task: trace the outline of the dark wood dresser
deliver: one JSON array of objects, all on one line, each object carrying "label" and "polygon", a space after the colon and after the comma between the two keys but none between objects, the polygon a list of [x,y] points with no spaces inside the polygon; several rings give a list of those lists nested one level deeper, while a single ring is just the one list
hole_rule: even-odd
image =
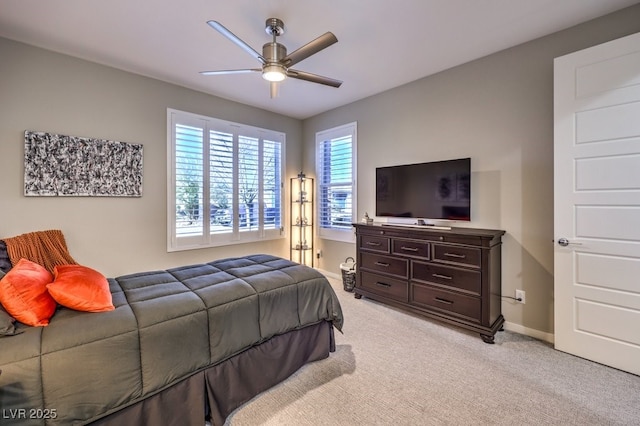
[{"label": "dark wood dresser", "polygon": [[356,298],[367,297],[420,315],[479,332],[485,343],[493,343],[496,332],[502,329],[504,319],[501,313],[501,238],[505,232],[501,230],[462,228],[453,228],[449,230],[435,229],[429,226],[417,227],[355,224],[357,239],[357,267],[356,284],[354,290]]}]

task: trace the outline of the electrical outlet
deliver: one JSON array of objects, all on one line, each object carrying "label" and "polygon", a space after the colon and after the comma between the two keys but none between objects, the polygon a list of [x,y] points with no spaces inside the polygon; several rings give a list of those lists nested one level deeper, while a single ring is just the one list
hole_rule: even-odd
[{"label": "electrical outlet", "polygon": [[525,304],[526,302],[526,298],[525,291],[521,290],[515,290],[515,297],[519,304],[520,303]]},{"label": "electrical outlet", "polygon": [[319,259],[322,257],[322,252],[321,250],[317,250],[316,256],[318,260]]}]

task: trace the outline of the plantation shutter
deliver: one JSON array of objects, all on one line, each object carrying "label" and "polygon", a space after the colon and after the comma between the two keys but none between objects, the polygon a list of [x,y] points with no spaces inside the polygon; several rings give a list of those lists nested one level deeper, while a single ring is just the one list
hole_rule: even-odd
[{"label": "plantation shutter", "polygon": [[351,228],[352,216],[352,151],[351,136],[322,142],[322,169],[320,177],[320,195],[321,199],[320,210],[320,226],[324,228]]},{"label": "plantation shutter", "polygon": [[281,172],[282,145],[280,142],[265,140],[263,147],[263,196],[264,210],[263,214],[264,220],[264,229],[271,229],[278,230],[282,227],[281,220],[282,179]]},{"label": "plantation shutter", "polygon": [[212,130],[210,132],[210,142],[209,163],[210,173],[211,233],[216,234],[229,233],[233,231],[234,222],[233,175],[233,160],[234,156],[233,147],[233,134]]},{"label": "plantation shutter", "polygon": [[167,207],[168,251],[234,244],[268,239],[285,238],[282,229],[282,169],[284,162],[284,134],[277,132],[168,109],[168,158],[169,162]]},{"label": "plantation shutter", "polygon": [[244,136],[240,136],[239,141],[238,161],[239,175],[239,198],[238,203],[239,211],[238,215],[239,219],[239,226],[241,231],[251,231],[256,229],[259,223],[260,207],[260,198],[259,143],[258,139]]},{"label": "plantation shutter", "polygon": [[181,124],[176,124],[175,129],[175,196],[176,218],[176,235],[181,236],[195,236],[203,234],[203,227],[200,217],[202,213],[204,184],[203,169],[203,129]]},{"label": "plantation shutter", "polygon": [[355,158],[356,136],[356,123],[355,123],[316,133],[316,148],[318,191],[318,212],[319,234],[321,238],[353,242],[352,224],[355,220]]}]

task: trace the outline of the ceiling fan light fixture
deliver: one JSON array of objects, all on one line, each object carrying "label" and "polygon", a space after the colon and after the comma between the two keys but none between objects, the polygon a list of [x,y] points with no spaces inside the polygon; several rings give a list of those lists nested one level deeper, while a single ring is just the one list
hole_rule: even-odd
[{"label": "ceiling fan light fixture", "polygon": [[263,67],[262,77],[266,80],[272,82],[278,82],[283,81],[286,77],[286,72],[282,66],[278,64],[270,64]]}]

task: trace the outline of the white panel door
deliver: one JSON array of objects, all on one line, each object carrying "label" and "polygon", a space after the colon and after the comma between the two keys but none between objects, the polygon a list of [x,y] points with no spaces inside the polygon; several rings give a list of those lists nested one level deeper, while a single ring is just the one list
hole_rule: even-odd
[{"label": "white panel door", "polygon": [[554,223],[555,347],[559,350],[640,375],[640,33],[557,58],[554,65]]}]

